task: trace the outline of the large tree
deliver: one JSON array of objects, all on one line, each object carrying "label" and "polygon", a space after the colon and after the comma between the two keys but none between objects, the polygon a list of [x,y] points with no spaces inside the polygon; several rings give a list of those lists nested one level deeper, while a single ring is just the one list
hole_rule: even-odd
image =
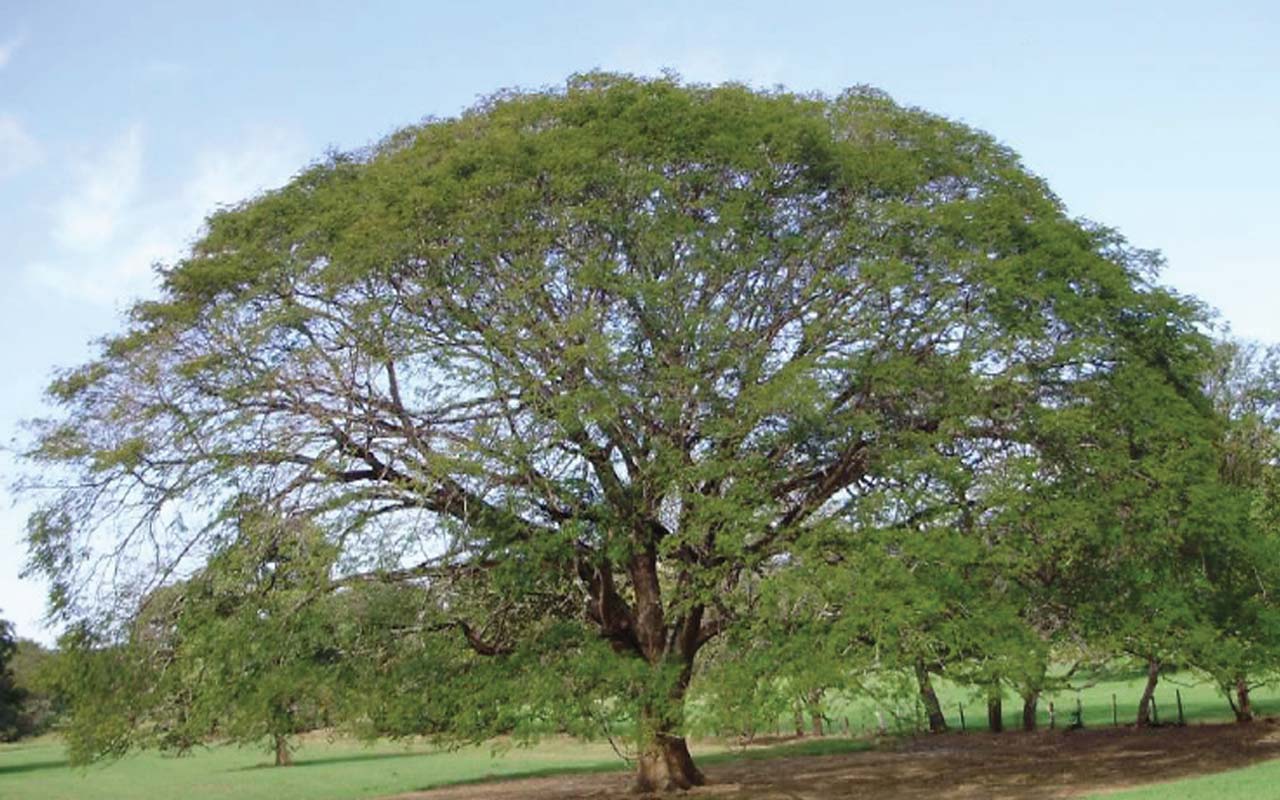
[{"label": "large tree", "polygon": [[[133,306],[125,330],[105,340],[97,360],[61,375],[50,391],[62,411],[37,429],[36,482],[59,487],[30,523],[32,564],[52,577],[55,608],[71,616],[130,610],[159,582],[186,573],[227,544],[238,497],[321,528],[335,547],[331,590],[371,581],[406,582],[439,595],[431,631],[517,672],[552,641],[566,692],[594,686],[629,708],[637,732],[640,788],[701,784],[683,737],[683,702],[700,648],[757,609],[758,586],[834,546],[872,518],[859,503],[933,453],[960,461],[1005,439],[1031,409],[1052,406],[1072,382],[1110,367],[1107,342],[1136,316],[1186,332],[1184,308],[1148,283],[1150,259],[1106,231],[1074,222],[1042,182],[990,136],[857,88],[831,98],[588,73],[559,90],[501,93],[456,118],[404,129],[365,151],[334,156],[305,170],[284,187],[214,214],[187,257],[161,270],[161,296]],[[443,732],[504,715],[458,713],[428,723]],[[601,665],[605,652],[613,679],[574,679],[575,664]]]}]

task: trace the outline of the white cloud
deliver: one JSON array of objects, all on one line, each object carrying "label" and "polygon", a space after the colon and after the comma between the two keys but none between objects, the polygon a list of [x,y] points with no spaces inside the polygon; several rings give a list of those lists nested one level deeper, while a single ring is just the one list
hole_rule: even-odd
[{"label": "white cloud", "polygon": [[143,138],[141,126],[135,124],[103,150],[77,167],[78,177],[76,188],[57,205],[54,238],[66,248],[82,252],[94,252],[109,243],[115,235],[123,214],[134,202],[142,176]]},{"label": "white cloud", "polygon": [[235,149],[207,150],[196,157],[194,174],[183,187],[183,196],[188,206],[203,217],[219,207],[239,202],[280,184],[303,165],[300,145],[295,137],[280,129],[262,128],[249,132],[246,138],[246,145]]},{"label": "white cloud", "polygon": [[26,36],[25,32],[21,32],[0,43],[0,69],[3,69],[12,59],[14,55],[22,46],[25,42]]},{"label": "white cloud", "polygon": [[55,207],[51,236],[55,245],[50,258],[27,265],[26,274],[30,282],[74,299],[101,305],[120,304],[153,289],[153,265],[178,259],[198,234],[204,218],[218,207],[234,203],[281,184],[304,163],[300,139],[283,129],[263,128],[246,131],[234,146],[212,147],[192,154],[189,168],[175,181],[154,180],[148,177],[159,169],[143,169],[147,162],[141,127],[134,126],[78,170],[79,179],[72,190]]},{"label": "white cloud", "polygon": [[11,116],[0,115],[0,180],[13,176],[39,163],[42,158],[42,149],[39,142],[29,134],[18,120]]},{"label": "white cloud", "polygon": [[100,253],[87,255],[83,260],[66,259],[32,263],[27,266],[27,276],[33,283],[74,299],[107,306],[134,298],[152,287],[153,265],[174,258],[177,249],[171,241],[153,231],[146,231],[116,247],[104,248]]}]

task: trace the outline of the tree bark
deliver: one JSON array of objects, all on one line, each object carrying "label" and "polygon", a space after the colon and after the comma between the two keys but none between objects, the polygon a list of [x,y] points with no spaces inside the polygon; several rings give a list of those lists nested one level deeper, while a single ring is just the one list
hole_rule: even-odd
[{"label": "tree bark", "polygon": [[1031,690],[1023,695],[1022,726],[1024,731],[1030,732],[1036,730],[1037,726],[1037,709],[1039,694],[1039,690]]},{"label": "tree bark", "polygon": [[807,701],[811,720],[811,724],[812,734],[816,737],[822,737],[825,735],[824,730],[824,719],[822,715],[820,706],[824,693],[823,689],[817,689],[810,692],[807,697]]},{"label": "tree bark", "polygon": [[1250,691],[1247,680],[1243,677],[1238,677],[1235,686],[1236,697],[1235,710],[1236,721],[1239,723],[1250,723],[1253,719],[1253,714],[1251,706]]},{"label": "tree bark", "polygon": [[929,674],[922,660],[917,660],[915,670],[921,698],[927,714],[930,732],[935,733],[942,733],[947,731],[948,727],[937,696],[931,684]]},{"label": "tree bark", "polygon": [[695,605],[668,626],[664,611],[654,549],[650,546],[633,557],[628,568],[635,596],[634,626],[638,655],[655,668],[674,663],[680,667],[675,681],[667,688],[665,702],[658,706],[647,703],[642,707],[640,721],[641,745],[633,790],[638,793],[664,792],[687,789],[705,784],[705,777],[694,763],[684,738],[678,734],[686,692],[692,677],[695,656],[701,644],[702,605]]},{"label": "tree bark", "polygon": [[987,708],[988,726],[990,731],[994,733],[999,733],[1003,731],[1003,720],[1002,697],[998,694],[988,697]]},{"label": "tree bark", "polygon": [[805,735],[805,731],[803,710],[798,707],[794,710],[793,719],[795,735],[798,738],[803,738]]},{"label": "tree bark", "polygon": [[1159,679],[1160,663],[1157,659],[1149,659],[1147,679],[1138,708],[1136,723],[1137,727],[1148,727],[1151,723],[1151,709],[1154,692]]},{"label": "tree bark", "polygon": [[633,788],[636,793],[645,794],[689,789],[706,783],[705,777],[695,765],[684,738],[668,732],[655,731],[639,755],[637,774]]},{"label": "tree bark", "polygon": [[289,744],[286,736],[279,734],[275,734],[274,738],[275,766],[279,767],[286,766],[292,766],[293,762]]}]

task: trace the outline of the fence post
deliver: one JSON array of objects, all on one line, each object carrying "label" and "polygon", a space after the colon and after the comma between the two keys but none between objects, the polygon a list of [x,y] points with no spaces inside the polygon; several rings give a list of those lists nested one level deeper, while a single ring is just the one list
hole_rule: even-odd
[{"label": "fence post", "polygon": [[1075,724],[1080,728],[1084,728],[1083,709],[1081,696],[1079,692],[1077,693],[1076,714]]},{"label": "fence post", "polygon": [[1115,693],[1112,693],[1113,726],[1118,727],[1118,718],[1117,697]]},{"label": "fence post", "polygon": [[1050,701],[1048,706],[1049,720],[1049,726],[1050,730],[1054,730],[1056,719],[1054,702]]},{"label": "fence post", "polygon": [[1178,723],[1179,726],[1185,726],[1185,721],[1182,701],[1180,693],[1180,689],[1175,689],[1177,707]]},{"label": "fence post", "polygon": [[962,732],[967,731],[966,725],[966,721],[963,706],[960,702],[958,705],[959,715]]}]

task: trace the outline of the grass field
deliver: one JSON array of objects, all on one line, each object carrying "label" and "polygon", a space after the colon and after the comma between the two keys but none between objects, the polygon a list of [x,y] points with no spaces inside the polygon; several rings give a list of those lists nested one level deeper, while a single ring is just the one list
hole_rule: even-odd
[{"label": "grass field", "polygon": [[[489,778],[610,770],[624,768],[608,744],[550,740],[531,748],[474,747],[446,753],[421,743],[407,745],[387,742],[367,746],[346,740],[310,737],[300,745],[294,769],[273,769],[267,752],[255,748],[211,747],[181,758],[152,753],[134,754],[119,761],[79,769],[68,766],[60,743],[54,737],[0,747],[0,797],[4,800],[140,800],[144,798],[183,797],[192,800],[280,800],[297,796],[315,800],[354,800],[455,783],[480,781]],[[1280,765],[1278,761],[1227,773],[1111,796],[1129,798],[1280,798]],[[1186,719],[1193,722],[1230,719],[1230,709],[1213,687],[1175,680],[1163,681],[1157,697],[1163,720],[1174,719],[1176,688],[1181,690]],[[1096,728],[1111,725],[1111,696],[1116,694],[1123,723],[1131,719],[1141,688],[1141,680],[1104,682],[1080,692],[1086,725]],[[839,752],[865,746],[853,740],[835,738],[778,748],[738,752],[728,744],[702,740],[693,747],[700,763],[784,754]],[[950,721],[958,729],[958,703],[965,704],[969,731],[985,728],[985,707],[962,690],[939,683]],[[847,715],[854,731],[874,728],[875,706],[856,702],[833,706],[830,714],[838,726]],[[1260,690],[1254,699],[1261,714],[1280,714],[1280,693]],[[1060,724],[1066,724],[1077,699],[1075,692],[1054,696]],[[1007,704],[1006,726],[1014,729],[1020,721],[1020,707],[1011,697]],[[1041,724],[1046,722],[1047,697],[1042,705]]]},{"label": "grass field", "polygon": [[[1044,695],[1038,705],[1039,725],[1049,725],[1049,702],[1054,703],[1057,726],[1069,724],[1079,698],[1085,725],[1093,727],[1112,725],[1117,717],[1120,725],[1133,723],[1145,678],[1135,677],[1131,679],[1102,681],[1075,691],[1061,691]],[[1162,723],[1177,720],[1177,698],[1180,693],[1186,721],[1195,722],[1230,721],[1234,716],[1224,696],[1212,685],[1196,681],[1192,676],[1175,674],[1161,679],[1155,694],[1157,712]],[[971,690],[954,686],[943,680],[934,680],[949,725],[954,729],[961,729],[960,708],[964,707],[965,727],[969,730],[987,730],[985,700],[974,696]],[[827,714],[832,724],[840,728],[847,717],[852,733],[867,732],[875,730],[877,704],[866,700],[838,701],[829,704]],[[905,703],[899,707],[879,706],[891,727],[897,718],[900,730],[924,725],[917,705]],[[1253,692],[1254,712],[1261,716],[1280,714],[1280,690],[1266,686]],[[1005,694],[1003,716],[1006,730],[1021,727],[1021,700],[1013,694]],[[790,730],[791,720],[779,720],[778,727],[783,732]],[[1113,719],[1113,694],[1116,702],[1116,715]]]},{"label": "grass field", "polygon": [[[224,746],[204,749],[183,758],[143,752],[114,762],[82,768],[71,767],[56,736],[30,742],[0,746],[0,797],[4,800],[123,800],[180,797],[196,800],[282,800],[298,796],[314,800],[351,800],[446,785],[506,778],[627,770],[608,744],[550,740],[529,748],[476,747],[453,751],[383,742],[369,746],[347,740],[310,739],[302,744],[292,768],[272,768],[270,754],[250,748]],[[697,750],[700,763],[709,764],[730,760],[769,758],[775,755],[823,755],[867,749],[868,743],[849,739],[831,738],[775,747],[763,747],[746,751],[720,743],[704,742]]]},{"label": "grass field", "polygon": [[620,763],[607,744],[579,744],[553,740],[529,749],[513,749],[495,756],[491,748],[472,748],[446,753],[428,747],[381,743],[368,747],[350,741],[313,739],[301,745],[294,768],[271,768],[271,756],[257,749],[226,746],[204,749],[182,758],[147,752],[131,755],[119,761],[79,769],[68,766],[60,741],[47,739],[0,747],[0,798],[7,800],[134,800],[183,797],[192,800],[274,800],[297,797],[313,800],[343,800],[372,797],[444,784],[503,776],[617,767]]},{"label": "grass field", "polygon": [[1142,788],[1096,796],[1089,800],[1220,800],[1225,797],[1234,800],[1275,800],[1280,797],[1280,760],[1275,760],[1245,768],[1168,783],[1155,784]]}]

